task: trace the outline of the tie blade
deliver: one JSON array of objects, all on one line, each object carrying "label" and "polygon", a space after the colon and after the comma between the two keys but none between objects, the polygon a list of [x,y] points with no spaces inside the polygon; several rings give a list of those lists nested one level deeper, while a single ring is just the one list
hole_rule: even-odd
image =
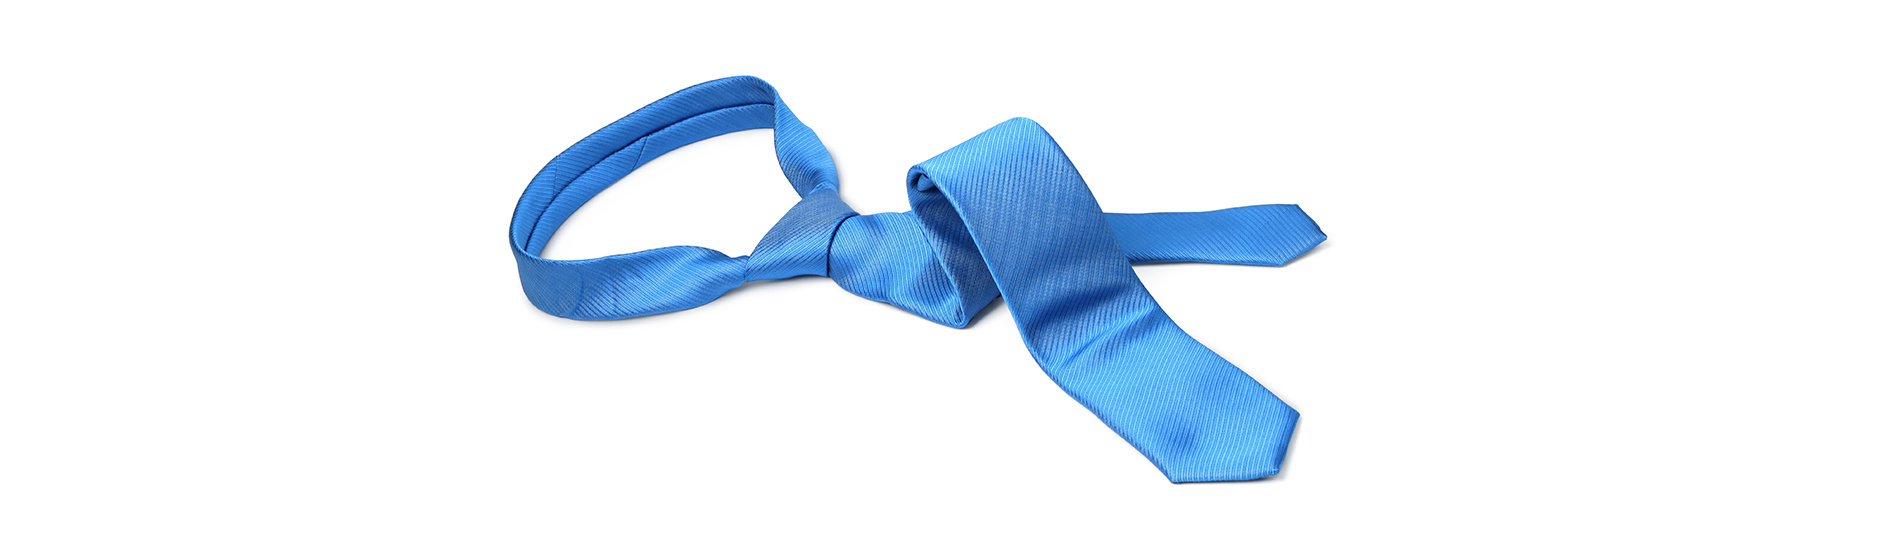
[{"label": "tie blade", "polygon": [[1277,408],[1268,409],[1261,418],[1254,421],[1258,426],[1245,429],[1231,429],[1225,434],[1198,439],[1197,449],[1178,453],[1170,453],[1150,458],[1172,483],[1184,483],[1257,480],[1278,474],[1285,459],[1298,418],[1298,412],[1280,403]]},{"label": "tie blade", "polygon": [[1072,353],[1063,356],[1045,355],[1044,370],[1071,395],[1138,450],[1173,482],[1253,480],[1277,474],[1286,454],[1299,414],[1244,372],[1186,334],[1158,306],[1121,321],[1084,321],[1072,334],[1087,339]]},{"label": "tie blade", "polygon": [[[1051,379],[1148,458],[1173,482],[1249,480],[1278,473],[1299,415],[1252,378],[1186,334],[1166,315],[1141,283],[1106,217],[1070,160],[1040,126],[1021,117],[998,126],[912,169],[910,199],[924,231],[954,284],[975,283],[961,276],[980,274],[997,287],[1010,308],[1026,346]],[[1221,220],[1237,226],[1258,225],[1259,210],[1184,216],[1189,220]],[[1256,252],[1254,258],[1272,260],[1293,250],[1278,250],[1279,254]],[[1169,218],[1136,221],[1160,224]],[[1286,217],[1289,210],[1265,210]]]},{"label": "tie blade", "polygon": [[1326,236],[1312,219],[1297,205],[1257,205],[1204,212],[1180,212],[1133,214],[1107,214],[1108,221],[1124,251],[1132,263],[1193,262],[1250,265],[1281,266],[1310,250],[1325,240]]},{"label": "tie blade", "polygon": [[1258,422],[1262,425],[1251,438],[1229,435],[1207,443],[1210,447],[1191,454],[1176,455],[1174,462],[1156,464],[1173,483],[1184,483],[1257,480],[1278,474],[1284,461],[1298,417],[1297,412],[1281,403],[1278,414]]}]

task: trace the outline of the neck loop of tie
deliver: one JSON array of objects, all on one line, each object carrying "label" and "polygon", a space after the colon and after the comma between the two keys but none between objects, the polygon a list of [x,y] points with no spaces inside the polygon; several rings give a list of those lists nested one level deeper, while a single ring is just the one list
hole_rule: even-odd
[{"label": "neck loop of tie", "polygon": [[[683,310],[707,303],[746,281],[824,273],[829,236],[837,221],[853,213],[836,198],[837,176],[833,162],[817,136],[795,116],[769,84],[752,77],[734,77],[703,83],[669,95],[593,133],[556,157],[535,177],[518,202],[510,227],[510,239],[526,295],[537,308],[554,315],[581,320],[609,320]],[[772,128],[781,169],[802,199],[763,240],[754,256],[734,258],[704,247],[676,246],[586,260],[547,260],[539,255],[559,226],[587,200],[654,158],[693,142],[734,131]],[[823,216],[834,216],[832,226],[824,226]]]},{"label": "neck loop of tie", "polygon": [[[1194,213],[1104,214],[1069,158],[1042,127],[1023,117],[1007,121],[914,167],[906,180],[912,211],[860,215],[839,199],[837,169],[816,134],[796,118],[771,86],[753,77],[734,77],[696,85],[655,102],[590,135],[552,160],[524,191],[511,221],[510,238],[525,293],[536,307],[553,315],[582,320],[618,319],[686,309],[705,304],[747,281],[826,275],[848,292],[901,308],[940,324],[961,327],[999,297],[1007,302],[1027,349],[1050,377],[1175,482],[1254,479],[1278,473],[1298,414],[1257,382],[1183,332],[1154,301],[1130,266],[1139,263],[1184,261],[1278,266],[1304,253],[1327,236],[1295,205],[1263,205]],[[771,127],[781,170],[801,197],[747,256],[732,257],[703,247],[675,246],[585,260],[547,260],[539,255],[556,229],[587,200],[656,156],[714,135]]]}]

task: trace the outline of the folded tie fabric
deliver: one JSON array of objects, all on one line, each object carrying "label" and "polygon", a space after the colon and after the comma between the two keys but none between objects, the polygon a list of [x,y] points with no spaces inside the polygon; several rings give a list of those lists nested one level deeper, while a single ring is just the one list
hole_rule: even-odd
[{"label": "folded tie fabric", "polygon": [[[509,236],[525,293],[537,309],[578,320],[612,320],[701,306],[748,281],[824,275],[852,294],[898,307],[936,323],[961,328],[999,295],[1008,306],[1030,355],[1057,384],[1176,482],[1247,480],[1273,475],[1280,470],[1298,414],[1251,377],[1193,339],[1175,324],[1144,288],[1130,264],[1179,261],[1279,266],[1326,240],[1317,225],[1296,205],[1262,205],[1193,213],[1105,214],[1064,152],[1041,126],[1025,118],[1010,119],[912,168],[905,181],[912,211],[860,215],[839,198],[837,172],[827,149],[766,82],[747,76],[701,83],[661,99],[593,133],[553,159],[530,183],[514,211]],[[781,170],[802,199],[770,229],[750,255],[733,257],[705,247],[675,246],[586,260],[547,260],[539,256],[555,231],[587,200],[655,157],[687,144],[722,134],[770,127]]]}]

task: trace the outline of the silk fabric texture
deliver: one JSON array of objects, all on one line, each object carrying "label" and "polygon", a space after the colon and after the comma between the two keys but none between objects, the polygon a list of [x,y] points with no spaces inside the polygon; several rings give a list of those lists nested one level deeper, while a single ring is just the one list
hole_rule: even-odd
[{"label": "silk fabric texture", "polygon": [[[755,77],[731,77],[692,86],[648,105],[585,138],[556,157],[534,178],[518,202],[509,229],[523,289],[537,309],[577,320],[613,320],[701,306],[748,281],[826,275],[851,294],[890,304],[939,324],[961,328],[998,296],[1003,298],[1033,359],[1057,384],[1146,457],[1173,482],[1250,480],[1278,473],[1299,414],[1258,382],[1186,334],[1166,315],[1142,284],[1130,264],[1181,261],[1279,266],[1309,250],[1327,238],[1297,205],[1262,205],[1193,213],[1105,214],[1062,149],[1040,125],[1025,118],[1010,119],[912,168],[905,180],[912,211],[860,215],[840,199],[835,164],[815,133],[795,116],[771,85]],[[733,257],[701,246],[674,246],[586,260],[548,260],[539,256],[553,234],[585,202],[648,161],[678,147],[727,132],[772,128],[779,165],[801,200],[771,228],[750,255]]]}]

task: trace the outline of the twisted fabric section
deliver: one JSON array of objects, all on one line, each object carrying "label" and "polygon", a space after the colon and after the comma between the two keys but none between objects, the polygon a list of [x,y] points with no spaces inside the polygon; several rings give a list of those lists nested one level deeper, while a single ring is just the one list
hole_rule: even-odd
[{"label": "twisted fabric section", "polygon": [[[1316,224],[1295,205],[1266,205],[1193,213],[1104,214],[1072,163],[1039,124],[1013,118],[913,168],[907,180],[912,212],[859,215],[839,199],[836,169],[818,137],[794,116],[773,88],[757,78],[735,77],[700,84],[662,99],[594,133],[552,160],[525,190],[511,222],[510,237],[525,292],[536,307],[556,316],[585,320],[619,319],[701,306],[747,281],[825,274],[853,294],[901,308],[938,323],[961,328],[998,296],[1005,300],[1030,353],[1052,379],[1176,482],[1255,479],[1278,472],[1298,414],[1252,378],[1188,336],[1165,314],[1141,284],[1130,264],[1178,261],[1279,266],[1326,240]],[[734,257],[702,247],[676,246],[587,260],[561,261],[538,257],[553,233],[584,202],[657,155],[714,135],[755,128],[773,128],[780,167],[802,199],[768,232],[751,255]]]}]

